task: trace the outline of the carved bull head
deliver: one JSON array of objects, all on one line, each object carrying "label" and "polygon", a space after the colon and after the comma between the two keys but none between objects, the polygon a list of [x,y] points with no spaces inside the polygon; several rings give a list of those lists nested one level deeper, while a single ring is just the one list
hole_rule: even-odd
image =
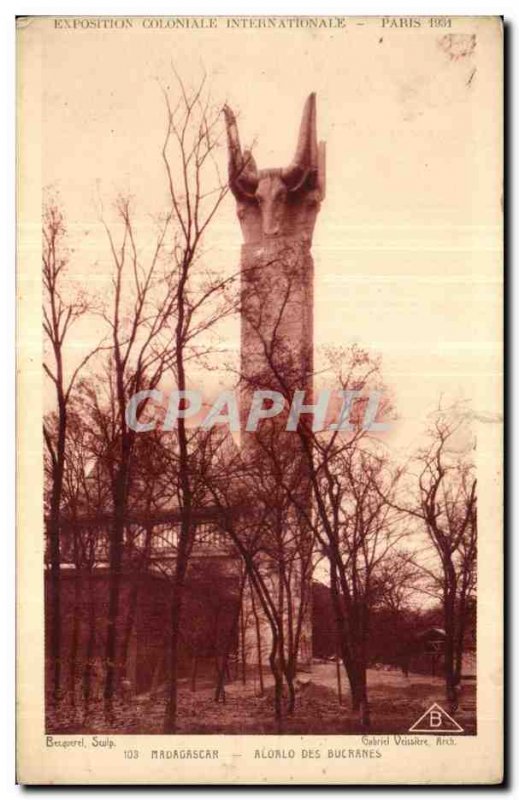
[{"label": "carved bull head", "polygon": [[[270,238],[289,232],[287,228],[297,226],[301,216],[300,211],[305,202],[314,209],[314,220],[320,200],[324,197],[324,143],[317,145],[316,126],[316,98],[313,92],[307,99],[303,113],[295,156],[291,164],[287,168],[259,170],[249,149],[242,152],[235,115],[227,105],[223,109],[226,122],[229,156],[229,185],[238,202],[239,214],[242,223],[248,211],[260,219],[262,236]],[[292,208],[292,215],[287,214],[287,208]],[[286,219],[291,216],[291,225]]]}]

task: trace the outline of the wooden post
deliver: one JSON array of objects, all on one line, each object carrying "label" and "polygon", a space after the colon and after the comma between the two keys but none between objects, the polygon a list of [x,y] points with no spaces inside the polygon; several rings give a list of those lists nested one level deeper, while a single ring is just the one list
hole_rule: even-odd
[{"label": "wooden post", "polygon": [[342,705],[342,685],[340,667],[340,657],[336,655],[336,671],[337,683],[338,699],[339,705]]}]

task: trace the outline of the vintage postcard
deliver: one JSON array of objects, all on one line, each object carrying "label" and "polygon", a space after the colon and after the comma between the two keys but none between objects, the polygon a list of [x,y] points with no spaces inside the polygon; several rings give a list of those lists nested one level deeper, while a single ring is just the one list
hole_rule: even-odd
[{"label": "vintage postcard", "polygon": [[499,17],[34,17],[17,18],[18,390],[17,638],[18,782],[31,784],[497,784],[503,780],[503,455],[502,451],[503,27]]}]

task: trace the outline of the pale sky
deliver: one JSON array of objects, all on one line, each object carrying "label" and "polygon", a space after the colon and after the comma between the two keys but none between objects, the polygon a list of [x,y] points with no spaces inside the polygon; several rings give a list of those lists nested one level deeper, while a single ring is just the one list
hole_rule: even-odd
[{"label": "pale sky", "polygon": [[[110,266],[106,243],[97,218],[96,197],[101,196],[106,209],[119,191],[133,193],[142,220],[163,208],[165,185],[160,152],[165,130],[165,109],[158,82],[172,86],[170,61],[188,82],[196,83],[204,66],[216,102],[226,101],[238,112],[242,144],[253,143],[258,167],[285,166],[292,157],[305,97],[316,90],[318,137],[327,142],[327,194],[316,224],[313,249],[315,264],[315,343],[317,356],[324,346],[357,343],[382,355],[384,376],[394,394],[399,418],[394,435],[400,446],[413,442],[440,395],[469,398],[476,412],[494,416],[500,409],[501,329],[501,98],[500,32],[495,20],[454,19],[451,30],[384,30],[376,17],[335,30],[226,30],[222,18],[217,31],[144,30],[138,18],[130,31],[53,30],[51,19],[34,23],[49,26],[43,39],[42,182],[58,187],[69,223],[74,251],[71,270],[87,291],[103,291]],[[232,196],[227,197],[208,239],[211,260],[230,273],[237,269],[241,236]],[[238,320],[222,332],[230,350],[238,347]],[[97,331],[81,327],[79,334],[85,346],[96,341]],[[226,170],[226,153],[221,150],[222,171]]]}]

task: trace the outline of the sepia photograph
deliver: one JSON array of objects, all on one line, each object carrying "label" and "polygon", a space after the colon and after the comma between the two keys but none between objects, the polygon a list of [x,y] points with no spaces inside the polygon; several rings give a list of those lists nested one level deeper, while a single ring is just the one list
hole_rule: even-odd
[{"label": "sepia photograph", "polygon": [[201,782],[196,758],[211,771],[229,742],[230,773],[214,772],[214,782],[256,782],[252,772],[273,769],[270,782],[306,782],[294,762],[320,758],[323,782],[345,782],[333,770],[363,769],[359,782],[404,782],[405,760],[423,759],[410,782],[459,781],[471,767],[481,782],[499,782],[502,754],[502,101],[502,22],[498,17],[84,17],[18,17],[18,275],[19,297],[18,470],[19,746],[26,773],[58,782],[82,782],[89,759],[104,758],[100,782],[131,782],[123,773],[156,761],[183,762],[182,782]]}]

